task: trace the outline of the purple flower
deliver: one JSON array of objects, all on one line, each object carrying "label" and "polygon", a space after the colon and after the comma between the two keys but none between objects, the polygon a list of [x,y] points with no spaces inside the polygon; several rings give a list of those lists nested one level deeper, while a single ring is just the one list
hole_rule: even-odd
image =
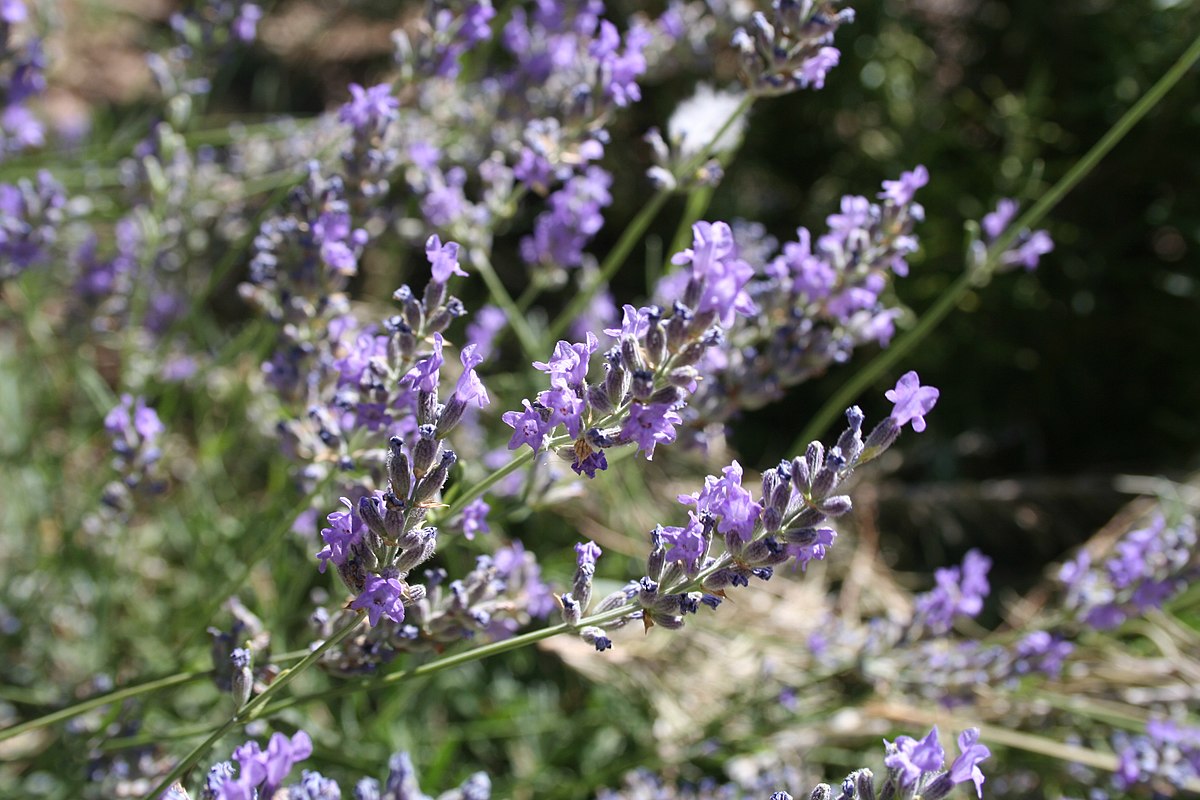
[{"label": "purple flower", "polygon": [[755,313],[757,308],[744,288],[754,273],[753,267],[737,257],[737,248],[730,225],[723,222],[710,223],[702,221],[693,225],[693,246],[672,257],[672,264],[692,264],[693,279],[699,283],[701,290],[696,310],[700,312],[715,312],[722,325],[727,327],[732,323],[735,312],[747,315]]},{"label": "purple flower", "polygon": [[552,430],[560,424],[565,424],[569,434],[574,438],[578,438],[582,430],[582,416],[585,405],[574,389],[560,381],[552,385],[552,389],[539,393],[538,398],[539,403],[550,410],[550,417],[546,422],[547,430]]},{"label": "purple flower", "polygon": [[900,180],[894,181],[884,180],[883,185],[884,191],[879,194],[880,198],[890,201],[897,205],[907,205],[912,202],[918,189],[928,184],[929,174],[926,168],[922,165],[918,165],[914,170],[901,173]]},{"label": "purple flower", "polygon": [[573,344],[560,340],[556,345],[549,362],[532,362],[534,367],[549,374],[552,385],[558,381],[569,387],[579,387],[585,382],[591,355],[598,349],[598,341],[595,335],[588,332],[584,343]]},{"label": "purple flower", "polygon": [[983,600],[991,590],[986,577],[992,563],[990,559],[973,549],[966,554],[961,568],[951,567],[935,570],[936,585],[934,589],[917,597],[915,601],[916,617],[919,623],[936,633],[942,633],[950,629],[956,615],[974,617],[982,611]]},{"label": "purple flower", "polygon": [[978,742],[980,733],[979,728],[970,728],[961,732],[958,738],[957,743],[961,753],[953,762],[949,771],[950,779],[956,784],[962,783],[969,779],[974,782],[978,797],[982,799],[982,785],[985,780],[984,775],[977,765],[991,755],[989,749]]},{"label": "purple flower", "polygon": [[592,541],[584,542],[577,543],[574,547],[577,554],[577,566],[582,567],[586,564],[593,566],[602,554],[601,548]]},{"label": "purple flower", "polygon": [[827,46],[820,48],[816,54],[803,62],[797,76],[800,88],[807,88],[811,87],[818,90],[823,89],[826,76],[828,72],[838,65],[840,58],[840,52],[836,47]]},{"label": "purple flower", "polygon": [[788,543],[787,548],[790,557],[795,558],[795,563],[805,572],[809,562],[813,560],[824,560],[828,547],[832,546],[837,536],[837,532],[830,528],[819,528],[814,530],[811,541],[799,543]]},{"label": "purple flower", "polygon": [[753,500],[751,492],[742,486],[743,470],[736,460],[723,469],[721,479],[710,475],[705,478],[704,488],[695,495],[679,495],[678,502],[695,506],[698,514],[708,513],[718,519],[717,530],[721,533],[735,532],[742,542],[749,541],[762,510],[762,506]]},{"label": "purple flower", "polygon": [[476,534],[486,534],[490,532],[490,528],[487,522],[487,516],[491,507],[481,498],[477,498],[463,508],[461,519],[461,524],[465,538],[472,541]]},{"label": "purple flower", "polygon": [[651,309],[647,307],[636,309],[631,304],[624,304],[623,309],[622,324],[620,328],[607,328],[603,331],[606,335],[619,339],[626,334],[636,339],[641,339],[649,331],[649,318]]},{"label": "purple flower", "polygon": [[477,354],[477,345],[472,343],[465,346],[460,353],[460,359],[464,369],[456,385],[455,396],[464,403],[475,402],[479,408],[485,407],[490,401],[486,388],[474,369],[483,361],[483,357]]},{"label": "purple flower", "polygon": [[245,3],[240,9],[238,15],[231,24],[231,31],[236,39],[245,44],[253,42],[256,37],[258,23],[262,16],[262,9],[254,3]]},{"label": "purple flower", "polygon": [[327,546],[315,555],[321,560],[319,572],[324,573],[328,562],[333,561],[336,566],[344,565],[352,552],[353,547],[360,541],[364,526],[352,511],[353,506],[349,498],[343,497],[339,501],[347,507],[347,511],[334,511],[326,517],[331,527],[323,528],[320,533]]},{"label": "purple flower", "polygon": [[392,86],[386,83],[377,85],[367,89],[356,83],[350,83],[349,88],[351,99],[339,109],[338,116],[339,121],[351,125],[358,133],[369,134],[379,130],[382,126],[395,117],[400,102],[392,95]]},{"label": "purple flower", "polygon": [[906,787],[914,784],[923,773],[939,770],[944,762],[944,751],[938,741],[936,725],[923,740],[918,741],[908,736],[899,736],[893,745],[885,741],[885,746],[890,751],[883,763],[890,769],[900,770],[900,785]]},{"label": "purple flower", "polygon": [[1054,242],[1045,230],[1038,230],[1029,235],[1014,249],[1007,251],[1001,258],[1002,264],[1023,266],[1028,270],[1036,269],[1041,256],[1054,250]]},{"label": "purple flower", "polygon": [[508,450],[514,450],[525,444],[529,445],[535,452],[543,448],[545,436],[552,427],[542,417],[530,404],[527,399],[522,401],[524,408],[524,412],[514,411],[507,411],[502,416],[502,421],[515,429],[508,445]]},{"label": "purple flower", "polygon": [[982,218],[982,227],[989,240],[994,240],[999,237],[1012,221],[1020,207],[1014,199],[1004,198],[999,201],[995,210]]},{"label": "purple flower", "polygon": [[495,337],[505,326],[507,322],[504,312],[497,307],[490,305],[484,305],[474,315],[473,321],[468,324],[466,330],[466,337],[468,342],[476,347],[476,352],[481,359],[486,359],[491,355]]},{"label": "purple flower", "polygon": [[612,176],[601,168],[593,165],[584,174],[574,176],[547,198],[548,210],[539,215],[535,221],[533,234],[522,239],[520,244],[521,256],[528,264],[551,264],[560,267],[579,267],[583,262],[583,249],[604,224],[602,209],[612,203],[610,191]]},{"label": "purple flower", "polygon": [[370,575],[366,580],[362,593],[348,607],[355,610],[365,609],[371,626],[377,626],[381,618],[385,616],[397,623],[403,622],[405,616],[404,611],[402,593],[405,586],[395,577],[387,578],[377,575]]},{"label": "purple flower", "polygon": [[466,277],[467,273],[462,269],[458,261],[459,245],[454,242],[448,242],[443,245],[438,234],[430,235],[426,243],[425,250],[427,258],[431,265],[433,280],[438,283],[446,284],[451,275]]},{"label": "purple flower", "polygon": [[937,388],[920,385],[919,378],[915,371],[911,371],[901,376],[894,389],[885,392],[885,398],[895,404],[891,416],[899,427],[911,421],[914,432],[923,432],[926,427],[924,417],[935,405],[940,393]]},{"label": "purple flower", "polygon": [[417,390],[427,392],[435,392],[439,381],[440,369],[444,362],[442,353],[444,340],[440,333],[434,332],[433,337],[433,351],[430,356],[418,361],[405,377]]},{"label": "purple flower", "polygon": [[696,570],[699,561],[704,555],[706,543],[703,533],[703,525],[694,512],[689,512],[690,522],[686,527],[660,527],[658,531],[662,537],[664,542],[670,546],[666,556],[668,560],[684,564],[690,570]]},{"label": "purple flower", "polygon": [[651,404],[647,405],[635,402],[630,406],[629,415],[621,429],[620,435],[623,440],[636,442],[639,452],[645,451],[647,460],[652,460],[654,449],[657,444],[668,444],[675,441],[676,433],[674,426],[682,423],[681,417],[666,404]]},{"label": "purple flower", "polygon": [[24,4],[21,0],[0,0],[0,20],[9,24],[18,24],[24,22],[27,18],[27,10]]}]

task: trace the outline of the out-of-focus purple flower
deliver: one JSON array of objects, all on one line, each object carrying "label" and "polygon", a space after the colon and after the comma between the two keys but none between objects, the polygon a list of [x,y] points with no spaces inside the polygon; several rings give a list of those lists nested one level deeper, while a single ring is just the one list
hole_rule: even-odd
[{"label": "out-of-focus purple flower", "polygon": [[[1027,231],[1021,230],[1007,251],[1000,254],[998,262],[1003,267],[1023,266],[1028,270],[1036,269],[1041,256],[1053,251],[1054,242],[1046,230]],[[988,246],[1000,237],[1013,221],[1019,209],[1019,205],[1014,199],[1004,198],[999,201],[996,209],[983,217],[981,224]],[[983,243],[976,243],[975,256],[976,263],[982,263],[986,259],[987,249]]]},{"label": "out-of-focus purple flower", "polygon": [[611,175],[600,167],[592,165],[581,175],[573,176],[547,199],[548,210],[539,215],[535,221],[533,234],[522,239],[520,245],[522,258],[529,264],[540,264],[561,267],[577,267],[583,263],[583,250],[591,239],[602,227],[604,222],[602,210],[611,204]]},{"label": "out-of-focus purple flower", "polygon": [[939,390],[934,387],[920,385],[919,377],[915,371],[909,371],[901,377],[894,388],[885,392],[886,399],[895,404],[891,415],[897,426],[902,426],[911,421],[914,432],[922,432],[927,427],[923,416],[932,410],[940,394]]},{"label": "out-of-focus purple flower", "polygon": [[894,181],[887,180],[883,181],[883,191],[878,196],[882,199],[889,200],[898,205],[906,205],[912,202],[918,189],[928,184],[929,178],[928,170],[922,165],[918,165],[914,170],[903,172],[898,180]]},{"label": "out-of-focus purple flower", "polygon": [[635,309],[631,304],[624,304],[623,309],[622,324],[620,328],[608,328],[603,331],[606,335],[619,339],[624,335],[639,339],[645,335],[649,328],[649,320],[650,308],[646,307]]},{"label": "out-of-focus purple flower", "polygon": [[389,122],[396,117],[399,102],[392,94],[392,85],[384,83],[366,89],[357,83],[350,83],[349,88],[351,99],[339,109],[338,116],[339,121],[350,125],[360,134],[369,135],[378,131]]},{"label": "out-of-focus purple flower", "polygon": [[983,231],[990,240],[994,240],[999,237],[1015,217],[1019,207],[1018,203],[1010,198],[1004,198],[999,201],[995,210],[984,216],[981,223]]},{"label": "out-of-focus purple flower", "polygon": [[699,287],[697,312],[714,312],[721,324],[727,327],[732,323],[735,312],[747,315],[756,313],[757,307],[744,288],[754,273],[753,268],[738,257],[736,244],[729,224],[720,221],[713,223],[703,221],[693,224],[693,245],[672,257],[672,264],[691,264],[693,280]]},{"label": "out-of-focus purple flower", "polygon": [[934,589],[917,597],[915,601],[916,623],[938,634],[948,631],[957,615],[973,617],[979,614],[990,588],[986,577],[992,563],[990,559],[974,549],[966,554],[962,566],[938,569],[935,573],[936,585]]},{"label": "out-of-focus purple flower", "polygon": [[24,22],[27,18],[28,12],[22,0],[0,0],[0,20],[9,24],[18,24]]},{"label": "out-of-focus purple flower", "polygon": [[1037,267],[1041,256],[1053,251],[1054,247],[1053,241],[1047,232],[1039,229],[1031,234],[1014,249],[1007,251],[1002,257],[1002,263],[1009,265],[1020,265],[1031,271]]},{"label": "out-of-focus purple flower", "polygon": [[1059,677],[1064,663],[1074,650],[1074,645],[1046,631],[1034,631],[1017,642],[1016,651],[1017,656],[1013,668],[1017,674],[1025,674],[1037,671],[1051,678]]},{"label": "out-of-focus purple flower", "polygon": [[447,283],[451,275],[466,277],[467,273],[462,269],[458,261],[459,245],[453,241],[442,244],[439,235],[435,234],[430,236],[426,243],[425,252],[431,266],[433,281],[443,284]]},{"label": "out-of-focus purple flower", "polygon": [[461,519],[461,524],[465,538],[472,541],[476,534],[486,534],[491,531],[487,521],[487,516],[490,511],[490,506],[481,498],[477,498],[463,508]]},{"label": "out-of-focus purple flower", "polygon": [[385,616],[394,622],[401,623],[405,617],[402,594],[404,587],[400,580],[371,574],[366,580],[362,593],[350,603],[350,608],[356,610],[365,610],[372,627],[377,626],[381,618]]},{"label": "out-of-focus purple flower", "polygon": [[466,337],[468,342],[476,347],[475,351],[479,358],[486,359],[492,355],[495,336],[507,325],[507,320],[503,311],[496,306],[486,305],[475,312],[472,321],[466,326]]},{"label": "out-of-focus purple flower", "polygon": [[247,44],[253,42],[257,35],[257,26],[263,15],[261,8],[253,3],[244,3],[239,10],[238,14],[231,24],[231,30],[234,36],[240,43]]}]

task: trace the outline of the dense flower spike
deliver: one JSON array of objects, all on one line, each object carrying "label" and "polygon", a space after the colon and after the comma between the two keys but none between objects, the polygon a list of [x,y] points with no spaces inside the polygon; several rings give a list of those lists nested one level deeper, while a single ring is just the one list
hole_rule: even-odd
[{"label": "dense flower spike", "polygon": [[[779,245],[758,226],[744,224],[720,233],[720,246],[733,247],[750,258],[752,278],[744,282],[737,302],[758,310],[736,318],[723,332],[728,343],[719,355],[706,358],[695,366],[704,379],[684,418],[694,430],[725,421],[742,409],[757,408],[780,399],[790,386],[804,382],[849,359],[856,348],[871,341],[885,347],[893,336],[900,309],[886,291],[891,279],[908,275],[908,258],[919,246],[913,227],[925,217],[923,207],[914,200],[916,191],[928,183],[928,171],[921,165],[894,181],[884,181],[878,203],[854,194],[842,198],[840,213],[828,216],[828,232],[816,235],[801,227],[795,240]],[[658,291],[664,301],[680,278],[667,276]]]},{"label": "dense flower spike", "polygon": [[754,12],[749,28],[738,28],[732,40],[742,59],[742,77],[750,91],[759,95],[779,95],[806,88],[823,89],[826,74],[840,61],[840,51],[831,46],[834,33],[840,25],[853,21],[854,13],[852,9],[835,10],[837,3],[824,0],[800,3],[774,0],[771,19],[761,12]]},{"label": "dense flower spike", "polygon": [[1194,516],[1185,515],[1170,523],[1165,515],[1159,514],[1152,519],[1147,527],[1130,532],[1117,543],[1111,555],[1101,563],[1092,564],[1093,558],[1087,550],[1081,550],[1075,559],[1063,565],[1058,577],[1067,589],[1066,605],[1081,623],[1100,629],[1111,629],[1152,609],[1157,608],[1187,587],[1200,573],[1200,559],[1197,555],[1197,526]]}]

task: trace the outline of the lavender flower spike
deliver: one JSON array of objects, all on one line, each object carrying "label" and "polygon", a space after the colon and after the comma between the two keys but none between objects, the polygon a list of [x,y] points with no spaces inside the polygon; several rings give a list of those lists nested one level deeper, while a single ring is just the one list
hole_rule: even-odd
[{"label": "lavender flower spike", "polygon": [[932,410],[940,394],[937,388],[921,385],[916,371],[909,371],[900,378],[894,389],[885,392],[885,398],[894,403],[894,408],[890,416],[899,427],[911,421],[914,432],[922,432],[927,427],[923,416]]}]

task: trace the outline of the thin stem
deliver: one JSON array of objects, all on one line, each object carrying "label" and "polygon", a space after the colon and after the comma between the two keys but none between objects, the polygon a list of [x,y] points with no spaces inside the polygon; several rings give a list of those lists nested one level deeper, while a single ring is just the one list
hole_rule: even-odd
[{"label": "thin stem", "polygon": [[1179,81],[1200,57],[1200,37],[1197,37],[1180,58],[1073,166],[1012,225],[990,246],[987,260],[979,269],[968,271],[954,281],[921,318],[915,327],[903,334],[889,347],[851,377],[814,415],[787,452],[799,452],[811,441],[824,433],[843,410],[868,387],[872,385],[928,336],[972,287],[986,284],[999,262],[1000,255],[1006,251],[1022,230],[1033,228],[1079,183],[1084,179],[1113,148]]},{"label": "thin stem", "polygon": [[145,800],[154,800],[196,764],[218,740],[234,728],[258,718],[267,702],[300,674],[319,659],[321,655],[350,636],[361,622],[361,616],[357,616],[345,627],[325,641],[294,666],[281,672],[262,693],[250,701],[227,721],[216,728],[208,738],[185,756],[156,787],[145,796]]},{"label": "thin stem", "polygon": [[453,518],[457,514],[472,500],[481,495],[498,482],[532,459],[534,455],[533,450],[524,450],[511,459],[508,463],[491,473],[487,477],[456,495],[441,515],[437,515],[437,520]]},{"label": "thin stem", "polygon": [[576,627],[562,623],[443,657],[436,660],[410,669],[302,695],[297,695],[280,701],[264,709],[261,716],[268,716],[284,709],[310,702],[391,686],[417,678],[435,674],[459,666],[513,650],[590,625],[599,625],[616,620],[636,610],[637,606],[630,604],[583,619]]},{"label": "thin stem", "polygon": [[478,249],[471,254],[471,263],[476,268],[486,284],[492,299],[507,313],[509,325],[513,330],[527,356],[531,358],[539,358],[542,348],[539,338],[530,326],[526,317],[500,280],[493,267],[487,254],[482,249]]},{"label": "thin stem", "polygon": [[0,730],[0,741],[16,737],[27,732],[52,725],[75,717],[94,709],[130,698],[147,694],[163,689],[193,683],[211,677],[211,671],[181,673],[135,685],[85,700],[68,707],[20,724]]}]

